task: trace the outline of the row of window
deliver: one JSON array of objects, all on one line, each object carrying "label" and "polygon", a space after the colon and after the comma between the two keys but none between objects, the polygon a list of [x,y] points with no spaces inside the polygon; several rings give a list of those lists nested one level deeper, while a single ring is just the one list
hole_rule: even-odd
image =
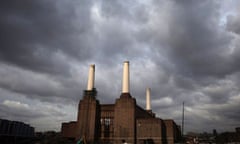
[{"label": "row of window", "polygon": [[109,118],[105,117],[107,118],[101,118],[100,123],[101,121],[101,125],[112,125],[113,123],[113,118]]}]

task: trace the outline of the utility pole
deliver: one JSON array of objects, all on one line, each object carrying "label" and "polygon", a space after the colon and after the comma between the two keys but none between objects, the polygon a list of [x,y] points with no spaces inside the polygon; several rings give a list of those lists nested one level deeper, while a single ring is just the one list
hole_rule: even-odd
[{"label": "utility pole", "polygon": [[182,114],[182,137],[183,139],[184,131],[184,101],[183,101]]}]

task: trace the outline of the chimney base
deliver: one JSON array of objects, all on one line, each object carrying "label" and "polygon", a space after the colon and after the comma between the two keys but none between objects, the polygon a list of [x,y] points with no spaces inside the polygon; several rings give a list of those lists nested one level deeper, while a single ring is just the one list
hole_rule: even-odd
[{"label": "chimney base", "polygon": [[155,113],[152,112],[152,110],[145,110],[154,117],[156,117]]},{"label": "chimney base", "polygon": [[95,99],[97,94],[97,92],[96,88],[91,89],[93,90],[84,90],[83,95],[84,95],[84,99],[87,98],[89,98],[90,97]]},{"label": "chimney base", "polygon": [[133,97],[129,94],[131,93],[122,93],[120,97],[121,98],[131,98]]}]

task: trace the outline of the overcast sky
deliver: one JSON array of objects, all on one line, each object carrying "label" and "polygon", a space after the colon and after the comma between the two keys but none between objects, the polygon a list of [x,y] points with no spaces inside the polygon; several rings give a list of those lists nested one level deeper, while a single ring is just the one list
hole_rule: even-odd
[{"label": "overcast sky", "polygon": [[98,98],[102,104],[115,103],[115,99],[119,98],[121,91],[122,66],[125,60],[130,61],[130,94],[137,99],[137,104],[145,108],[145,91],[147,87],[151,87],[152,109],[161,119],[174,119],[177,124],[181,125],[182,107],[182,102],[185,101],[185,131],[201,132],[206,131],[211,133],[214,128],[218,131],[234,131],[235,127],[240,126],[240,1],[235,0],[131,0],[20,0],[1,0],[0,5],[0,118],[25,122],[35,127],[37,131],[55,130],[60,131],[61,123],[76,120],[78,103],[87,87],[87,79],[89,64],[96,64],[95,86],[98,92]]}]

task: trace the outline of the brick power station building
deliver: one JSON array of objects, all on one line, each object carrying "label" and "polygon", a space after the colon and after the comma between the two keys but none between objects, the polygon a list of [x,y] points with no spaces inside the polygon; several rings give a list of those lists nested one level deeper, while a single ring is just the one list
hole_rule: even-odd
[{"label": "brick power station building", "polygon": [[77,121],[74,121],[66,123],[62,123],[62,127],[61,132],[63,137],[77,140],[81,138],[85,138],[88,143],[105,143],[120,144],[124,141],[128,143],[135,144],[147,143],[162,144],[166,143],[168,144],[172,144],[180,140],[181,136],[180,127],[171,119],[167,120],[163,120],[155,116],[151,109],[150,96],[150,89],[147,89],[146,96],[146,110],[137,105],[135,97],[132,97],[129,91],[129,63],[127,60],[124,64],[123,69],[122,92],[119,98],[117,98],[114,104],[100,104],[99,100],[96,98],[97,92],[94,87],[95,67],[94,65],[90,65],[87,89],[84,91],[83,96],[79,103],[78,110],[78,114]]}]

